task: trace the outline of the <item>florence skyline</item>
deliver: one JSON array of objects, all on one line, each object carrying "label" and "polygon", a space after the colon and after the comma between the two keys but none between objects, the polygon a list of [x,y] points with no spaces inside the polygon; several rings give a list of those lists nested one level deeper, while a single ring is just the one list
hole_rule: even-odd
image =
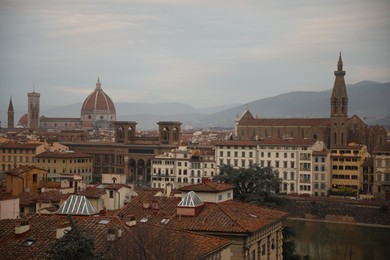
[{"label": "florence skyline", "polygon": [[186,1],[164,0],[157,3],[153,1],[116,1],[104,2],[72,1],[65,3],[17,1],[3,1],[0,5],[0,26],[2,34],[0,56],[1,112],[5,113],[11,95],[15,110],[21,110],[27,106],[27,93],[34,89],[41,94],[41,106],[49,106],[81,103],[94,88],[99,76],[104,90],[115,102],[144,102],[148,103],[181,102],[200,108],[235,103],[243,103],[292,91],[320,91],[332,88],[339,51],[342,53],[347,84],[352,84],[364,80],[390,82],[390,37],[386,30],[390,24],[390,19],[387,15],[390,5],[387,1],[325,1],[318,3],[307,1],[277,1],[270,3],[262,1]]}]

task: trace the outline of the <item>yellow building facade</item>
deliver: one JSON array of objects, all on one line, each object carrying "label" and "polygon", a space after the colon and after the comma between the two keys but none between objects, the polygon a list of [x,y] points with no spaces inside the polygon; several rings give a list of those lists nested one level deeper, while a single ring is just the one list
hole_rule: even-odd
[{"label": "yellow building facade", "polygon": [[363,178],[362,169],[364,161],[369,155],[367,149],[366,145],[349,144],[348,146],[344,146],[339,148],[335,148],[331,149],[331,183],[332,189],[338,189],[349,188],[354,190],[363,189]]},{"label": "yellow building facade", "polygon": [[42,144],[38,143],[24,143],[9,142],[5,143],[0,143],[0,171],[9,171],[14,168],[22,166],[35,166],[35,157],[37,148]]},{"label": "yellow building facade", "polygon": [[45,169],[48,173],[48,179],[51,181],[55,181],[60,179],[60,175],[66,174],[67,175],[72,175],[77,174],[81,176],[85,184],[92,182],[92,174],[93,156],[85,153],[80,152],[68,151],[47,151],[40,154],[36,156],[36,166],[40,168]]},{"label": "yellow building facade", "polygon": [[29,192],[34,193],[41,189],[41,188],[46,187],[47,179],[47,173],[45,170],[38,168],[34,166],[21,166],[16,168],[15,168],[5,172],[6,174],[6,192],[11,194],[15,196],[22,194],[20,193]]}]

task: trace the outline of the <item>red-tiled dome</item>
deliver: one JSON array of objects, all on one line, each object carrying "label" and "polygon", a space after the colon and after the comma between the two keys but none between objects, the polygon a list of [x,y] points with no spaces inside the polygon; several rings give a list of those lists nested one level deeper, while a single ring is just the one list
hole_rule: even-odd
[{"label": "red-tiled dome", "polygon": [[114,104],[109,96],[102,90],[100,80],[98,79],[95,90],[90,94],[88,96],[85,100],[82,106],[81,110],[81,114],[93,114],[97,112],[99,112],[116,113]]},{"label": "red-tiled dome", "polygon": [[21,116],[18,122],[18,126],[20,126],[27,127],[28,121],[28,114],[23,114],[25,115]]}]

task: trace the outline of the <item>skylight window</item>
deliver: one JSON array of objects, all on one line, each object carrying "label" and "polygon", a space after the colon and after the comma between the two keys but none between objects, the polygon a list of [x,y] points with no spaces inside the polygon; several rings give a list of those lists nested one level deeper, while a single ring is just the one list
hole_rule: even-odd
[{"label": "skylight window", "polygon": [[110,221],[111,220],[103,219],[101,220],[97,223],[105,225],[109,223]]},{"label": "skylight window", "polygon": [[28,238],[24,240],[21,244],[21,246],[28,247],[29,247],[37,240],[33,238]]}]

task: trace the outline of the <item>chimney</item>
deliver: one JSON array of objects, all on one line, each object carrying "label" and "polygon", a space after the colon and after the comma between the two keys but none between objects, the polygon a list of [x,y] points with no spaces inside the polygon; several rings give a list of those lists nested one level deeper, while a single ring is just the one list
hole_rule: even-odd
[{"label": "chimney", "polygon": [[109,228],[107,231],[107,241],[114,241],[116,237],[116,229],[114,228]]},{"label": "chimney", "polygon": [[30,229],[30,225],[29,225],[27,220],[17,220],[15,226],[15,235],[20,235],[26,232]]},{"label": "chimney", "polygon": [[203,185],[204,184],[210,182],[211,181],[209,177],[203,177],[202,180]]},{"label": "chimney", "polygon": [[56,239],[61,239],[65,234],[71,230],[71,227],[70,222],[62,222],[64,223],[60,223],[57,227],[56,234]]},{"label": "chimney", "polygon": [[151,206],[152,209],[155,210],[159,210],[160,208],[160,204],[158,200],[153,200]]},{"label": "chimney", "polygon": [[170,197],[170,196],[172,192],[172,184],[170,183],[169,182],[166,186],[166,196],[169,197]]},{"label": "chimney", "polygon": [[128,215],[130,216],[126,216],[125,221],[126,225],[128,226],[132,226],[136,225],[136,219],[134,215]]}]

